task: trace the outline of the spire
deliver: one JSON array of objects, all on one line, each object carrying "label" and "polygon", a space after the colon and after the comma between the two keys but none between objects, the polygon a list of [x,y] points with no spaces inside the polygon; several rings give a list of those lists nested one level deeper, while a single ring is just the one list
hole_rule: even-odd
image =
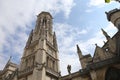
[{"label": "spire", "polygon": [[77,46],[77,52],[80,60],[83,56],[82,53],[78,45]]},{"label": "spire", "polygon": [[96,47],[99,47],[97,46],[99,45],[95,44]]},{"label": "spire", "polygon": [[33,34],[33,30],[31,30],[31,32],[29,36],[28,40],[26,44],[26,48],[28,48],[31,43]]},{"label": "spire", "polygon": [[10,56],[9,60],[8,60],[6,65],[5,65],[4,69],[8,67],[7,66],[11,63],[11,60],[12,56]]},{"label": "spire", "polygon": [[9,59],[8,62],[9,63],[11,61],[12,57],[11,55]]},{"label": "spire", "polygon": [[56,49],[57,50],[58,50],[57,41],[55,32],[54,31],[53,40],[53,45]]},{"label": "spire", "polygon": [[107,42],[103,41],[104,44],[107,44],[105,43]]},{"label": "spire", "polygon": [[102,29],[101,29],[103,33],[107,40],[111,39],[110,38],[110,36],[106,33],[108,32],[106,32]]}]

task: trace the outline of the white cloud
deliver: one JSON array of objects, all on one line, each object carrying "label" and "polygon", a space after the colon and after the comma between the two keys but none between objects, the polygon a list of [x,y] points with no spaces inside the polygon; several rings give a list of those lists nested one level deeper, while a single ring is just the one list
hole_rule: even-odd
[{"label": "white cloud", "polygon": [[89,13],[93,11],[92,9],[89,9],[85,10],[85,12]]},{"label": "white cloud", "polygon": [[[3,0],[0,0],[0,37],[1,35],[0,44],[0,55],[3,55],[4,59],[1,58],[1,60],[0,65],[4,65],[6,63],[3,63],[5,58],[4,55],[7,55],[8,58],[11,55],[19,55],[21,56],[23,52],[23,50],[26,40],[28,36],[26,33],[26,32],[30,31],[33,26],[35,26],[31,23],[34,22],[36,17],[34,17],[42,11],[48,11],[52,13],[52,15],[54,15],[60,12],[63,12],[66,18],[68,17],[70,13],[72,8],[75,4],[73,0],[66,1],[62,0],[22,0],[18,1],[14,0],[7,1]],[[1,66],[0,69],[2,69]],[[5,54],[2,54],[3,53]]]},{"label": "white cloud", "polygon": [[67,66],[69,63],[72,67],[72,72],[78,71],[81,67],[80,64],[77,53],[77,51],[76,46],[78,42],[77,38],[78,40],[83,35],[87,34],[87,30],[81,29],[80,31],[80,28],[75,27],[65,23],[64,24],[58,23],[57,22],[54,26],[54,27],[57,37],[59,48],[60,63],[60,67],[62,75],[68,74],[67,71]]},{"label": "white cloud", "polygon": [[[88,9],[85,10],[86,13],[89,13],[95,11],[93,10],[97,10],[94,8],[98,7],[96,8],[101,8],[105,6],[105,4],[106,4],[104,0],[89,0],[87,4]],[[92,7],[93,7],[93,8],[92,9]]]},{"label": "white cloud", "polygon": [[[69,15],[73,6],[75,6],[74,0],[48,0],[50,1],[44,0],[37,0],[37,4],[35,5],[36,9],[35,7],[35,13],[38,13],[42,10],[49,11],[53,14],[59,13],[61,10],[63,12],[66,18],[68,18]],[[47,3],[46,4],[46,2],[47,2]]]},{"label": "white cloud", "polygon": [[0,52],[0,69],[2,69],[5,65],[3,64],[7,63],[7,61],[9,57],[4,54]]},{"label": "white cloud", "polygon": [[94,6],[101,7],[105,5],[105,1],[103,0],[90,0],[89,4],[88,5],[90,6]]},{"label": "white cloud", "polygon": [[69,14],[70,13],[73,6],[75,6],[75,4],[73,0],[61,0],[61,4],[63,4],[63,7],[60,8],[65,8],[63,10],[65,13],[65,17],[68,18]]},{"label": "white cloud", "polygon": [[[81,46],[80,47],[84,54],[88,54],[89,53],[93,55],[94,54],[95,44],[97,44],[102,47],[104,43],[103,41],[106,41],[106,39],[101,30],[98,30],[100,31],[93,33],[95,34],[90,34],[94,36],[92,37],[91,37],[86,41],[82,41],[77,43]],[[116,29],[115,26],[111,23],[109,23],[108,26],[103,28],[108,34],[108,36],[109,34],[112,38],[113,36],[117,31],[117,27]]]},{"label": "white cloud", "polygon": [[111,37],[115,34],[118,30],[110,21],[108,25],[105,29]]}]

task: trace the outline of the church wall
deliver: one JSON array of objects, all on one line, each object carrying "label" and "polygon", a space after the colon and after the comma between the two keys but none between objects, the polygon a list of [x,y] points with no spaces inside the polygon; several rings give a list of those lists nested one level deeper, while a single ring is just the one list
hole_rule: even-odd
[{"label": "church wall", "polygon": [[76,78],[72,78],[72,80],[90,80],[89,77],[74,77]]},{"label": "church wall", "polygon": [[13,79],[14,80],[19,80],[16,74]]},{"label": "church wall", "polygon": [[33,80],[33,75],[32,74],[28,76],[27,79],[29,80]]},{"label": "church wall", "polygon": [[46,80],[51,80],[51,78],[50,77],[46,75]]},{"label": "church wall", "polygon": [[54,76],[47,75],[46,76],[46,80],[59,80],[53,77]]},{"label": "church wall", "polygon": [[82,58],[80,62],[81,62],[82,69],[86,68],[87,62],[88,62],[88,58]]},{"label": "church wall", "polygon": [[105,80],[105,75],[107,68],[108,67],[106,67],[96,70],[96,76],[97,80]]},{"label": "church wall", "polygon": [[43,54],[43,50],[38,50],[36,54],[35,55],[36,59],[35,57],[35,61],[39,63],[40,64],[46,61],[45,58],[46,57],[44,52]]},{"label": "church wall", "polygon": [[96,76],[97,80],[105,80],[106,72],[109,68],[113,67],[114,68],[120,69],[120,64],[114,65],[116,64],[109,66],[108,66],[101,68],[100,68],[96,70]]},{"label": "church wall", "polygon": [[116,38],[114,37],[108,41],[103,47],[103,48],[105,51],[106,58],[110,58],[114,56],[116,51]]},{"label": "church wall", "polygon": [[20,78],[22,79],[17,79],[20,80],[24,80],[24,78]]},{"label": "church wall", "polygon": [[10,66],[7,68],[13,71],[17,70],[16,69],[15,67]]},{"label": "church wall", "polygon": [[120,64],[116,64],[118,65],[113,65],[113,67],[116,67],[114,68],[120,69]]}]

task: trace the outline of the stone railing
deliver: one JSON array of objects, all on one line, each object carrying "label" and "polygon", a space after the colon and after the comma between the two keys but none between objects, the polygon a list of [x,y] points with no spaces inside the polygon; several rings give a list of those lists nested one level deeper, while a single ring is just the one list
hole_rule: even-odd
[{"label": "stone railing", "polygon": [[34,66],[30,66],[32,67],[29,67],[23,70],[24,71],[19,71],[18,75],[19,77],[27,75],[33,72]]},{"label": "stone railing", "polygon": [[49,74],[51,74],[55,76],[55,77],[59,77],[60,74],[54,70],[49,68],[50,67],[46,67],[46,72]]}]

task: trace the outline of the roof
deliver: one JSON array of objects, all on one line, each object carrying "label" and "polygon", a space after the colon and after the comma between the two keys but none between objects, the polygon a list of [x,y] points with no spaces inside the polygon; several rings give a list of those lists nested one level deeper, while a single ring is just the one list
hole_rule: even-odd
[{"label": "roof", "polygon": [[48,12],[43,11],[36,17],[38,17],[43,14],[48,15],[53,19],[52,15]]}]

